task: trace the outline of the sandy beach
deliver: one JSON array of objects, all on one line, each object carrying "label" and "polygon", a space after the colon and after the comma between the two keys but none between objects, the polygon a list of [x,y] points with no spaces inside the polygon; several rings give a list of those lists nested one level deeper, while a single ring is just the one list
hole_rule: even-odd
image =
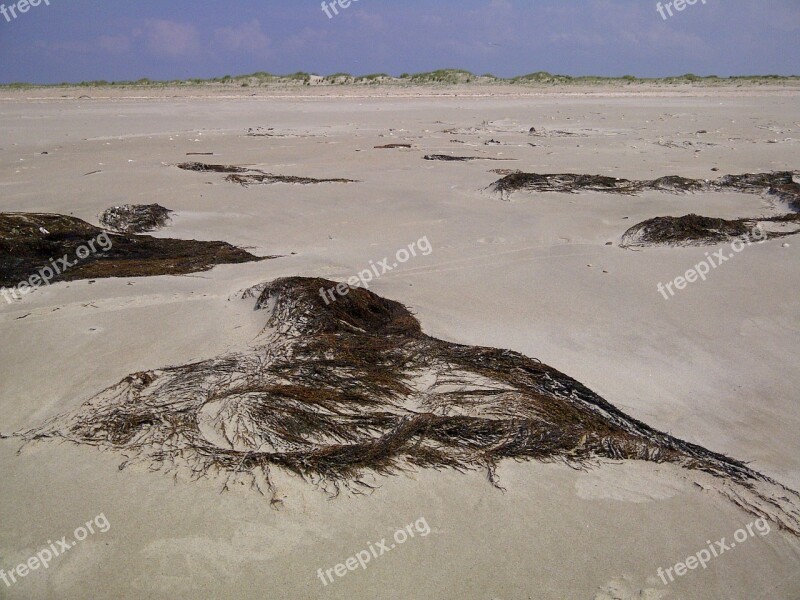
[{"label": "sandy beach", "polygon": [[[0,302],[0,434],[11,436],[78,413],[89,399],[131,376],[228,356],[258,354],[268,319],[245,290],[286,277],[321,278],[337,284],[371,271],[368,291],[406,306],[426,335],[449,343],[513,351],[566,374],[639,423],[737,461],[790,490],[800,490],[798,386],[800,237],[788,236],[751,244],[668,297],[658,290],[731,243],[620,248],[626,230],[651,218],[693,214],[729,220],[776,217],[792,210],[775,194],[727,190],[672,193],[647,188],[628,195],[595,191],[495,193],[491,185],[510,173],[582,174],[648,182],[673,175],[705,182],[729,175],[787,172],[800,183],[800,87],[793,85],[608,86],[317,87],[303,88],[40,88],[0,91],[0,212],[66,214],[100,228],[99,214],[112,206],[158,204],[174,212],[153,238],[225,242],[260,259],[174,275],[76,278],[41,287],[12,303]],[[47,438],[25,445],[19,436],[0,439],[0,567],[8,571],[101,513],[110,524],[10,587],[0,583],[0,598],[80,599],[85,598],[374,598],[530,600],[763,600],[800,598],[800,540],[775,513],[751,513],[731,500],[720,477],[681,463],[597,457],[584,466],[526,456],[498,461],[494,486],[485,469],[407,467],[392,476],[364,470],[371,489],[342,487],[338,493],[289,469],[273,468],[267,494],[211,474],[194,482],[183,472],[155,471],[124,450]],[[659,574],[724,538],[736,546],[665,584]],[[384,538],[396,547],[339,576],[335,567]],[[239,167],[237,173],[177,167],[185,162]],[[766,514],[769,532],[753,529],[743,542],[735,534]],[[335,179],[347,182],[296,183],[291,178]],[[424,160],[435,155],[470,158],[466,161]]]}]

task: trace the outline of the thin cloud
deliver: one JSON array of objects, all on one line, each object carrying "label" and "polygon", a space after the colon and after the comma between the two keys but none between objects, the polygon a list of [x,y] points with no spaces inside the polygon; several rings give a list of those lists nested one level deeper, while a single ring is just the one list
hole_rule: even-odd
[{"label": "thin cloud", "polygon": [[141,29],[136,31],[137,36],[142,38],[146,50],[152,54],[176,59],[195,55],[200,49],[200,36],[195,26],[191,24],[167,20],[148,20]]},{"label": "thin cloud", "polygon": [[268,52],[271,42],[270,38],[263,32],[260,22],[255,19],[249,22],[238,25],[216,29],[214,33],[214,42],[215,48],[230,52],[264,53]]}]

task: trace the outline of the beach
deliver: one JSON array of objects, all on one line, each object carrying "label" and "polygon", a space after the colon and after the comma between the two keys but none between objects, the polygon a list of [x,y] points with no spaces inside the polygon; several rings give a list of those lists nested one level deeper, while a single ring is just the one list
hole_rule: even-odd
[{"label": "beach", "polygon": [[[100,212],[124,204],[158,204],[172,211],[170,224],[148,234],[158,238],[225,242],[263,259],[176,275],[75,279],[42,286],[13,303],[0,302],[0,434],[24,432],[80,407],[96,394],[132,375],[253,350],[266,322],[244,290],[287,276],[365,283],[371,292],[406,305],[427,335],[452,343],[513,351],[566,373],[630,417],[659,431],[729,457],[793,490],[800,489],[796,360],[799,340],[800,238],[789,236],[748,245],[669,297],[658,290],[729,244],[620,248],[623,233],[648,218],[694,214],[725,219],[772,217],[789,211],[771,194],[727,192],[667,193],[650,189],[636,194],[529,192],[495,193],[490,186],[509,173],[585,174],[648,182],[671,174],[702,181],[746,173],[795,172],[800,168],[800,86],[789,85],[608,86],[348,86],[265,88],[38,88],[0,91],[0,211],[68,215],[98,226]],[[800,539],[777,525],[668,583],[657,574],[757,519],[720,493],[718,477],[674,464],[602,458],[582,469],[561,461],[502,460],[493,486],[484,470],[409,468],[395,475],[366,474],[371,491],[332,493],[287,471],[275,468],[272,496],[210,476],[192,481],[134,464],[120,470],[126,453],[49,440],[26,444],[14,436],[0,441],[0,471],[4,477],[0,519],[0,567],[7,571],[101,512],[111,525],[11,586],[0,583],[0,598],[84,598],[90,581],[95,598],[470,598],[490,600],[545,599],[763,599],[800,597]],[[317,575],[422,518],[430,528],[341,576]],[[177,168],[193,162],[242,168],[246,186],[227,173]],[[263,174],[338,182],[263,181]],[[424,160],[435,155],[470,158],[466,161]]]}]

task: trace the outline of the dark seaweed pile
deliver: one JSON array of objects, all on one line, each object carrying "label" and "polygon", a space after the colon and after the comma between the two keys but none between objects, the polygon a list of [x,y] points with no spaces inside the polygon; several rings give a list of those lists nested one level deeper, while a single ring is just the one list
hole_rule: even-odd
[{"label": "dark seaweed pile", "polygon": [[285,469],[333,490],[364,490],[367,473],[387,475],[414,468],[484,469],[496,485],[496,466],[504,459],[562,462],[577,468],[590,467],[599,459],[625,459],[672,463],[719,478],[721,491],[752,514],[767,515],[787,529],[800,533],[800,497],[738,461],[660,432],[630,417],[574,379],[538,361],[512,351],[455,344],[424,335],[416,318],[402,305],[356,287],[334,301],[322,299],[321,291],[336,286],[333,281],[295,277],[276,280],[245,292],[243,298],[255,298],[256,309],[266,311],[263,338],[248,350],[193,364],[133,374],[89,400],[84,406],[21,435],[26,440],[62,439],[123,453],[128,459],[145,461],[154,470],[189,473],[193,478],[220,477],[225,487],[244,478],[261,493],[272,491],[270,469]]},{"label": "dark seaweed pile", "polygon": [[[737,239],[757,241],[794,235],[800,232],[800,214],[792,213],[775,217],[727,220],[691,214],[680,217],[658,217],[646,220],[631,227],[623,234],[620,247],[625,248],[659,245],[675,246],[712,245]],[[762,225],[772,223],[780,226],[767,231]]]},{"label": "dark seaweed pile", "polygon": [[[184,274],[207,270],[218,264],[229,264],[265,260],[224,242],[153,238],[152,236],[110,233],[77,218],[63,215],[31,213],[0,213],[0,286],[13,286],[37,273],[41,268],[62,257],[76,264],[53,277],[52,281],[65,281],[111,277],[130,277]],[[77,261],[76,251],[104,233],[111,246],[106,250],[107,244],[94,243],[96,251]]]},{"label": "dark seaweed pile", "polygon": [[726,241],[748,235],[753,235],[754,229],[754,223],[743,219],[731,220],[705,217],[693,214],[680,217],[658,217],[647,220],[632,227],[623,235],[621,247],[627,247],[653,245],[708,245]]}]

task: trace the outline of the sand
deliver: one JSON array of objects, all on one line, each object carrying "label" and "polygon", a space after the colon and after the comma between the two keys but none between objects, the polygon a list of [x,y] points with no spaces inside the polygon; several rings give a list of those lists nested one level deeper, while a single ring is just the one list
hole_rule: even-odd
[{"label": "sand", "polygon": [[[410,306],[428,334],[458,343],[508,348],[539,359],[579,380],[629,415],[674,435],[736,458],[793,489],[800,488],[797,352],[800,238],[754,245],[667,301],[656,290],[722,247],[619,249],[619,238],[629,226],[650,217],[694,213],[727,218],[773,214],[778,208],[761,196],[729,194],[610,196],[599,194],[516,194],[506,201],[487,191],[499,168],[552,173],[577,172],[647,180],[669,174],[711,179],[722,174],[800,169],[800,90],[783,87],[510,90],[466,87],[457,89],[258,91],[258,95],[101,89],[88,92],[49,89],[2,93],[0,103],[0,210],[70,214],[93,223],[111,205],[155,203],[173,210],[172,224],[152,235],[226,241],[258,255],[285,255],[282,259],[216,268],[190,276],[69,282],[42,288],[15,305],[0,304],[0,433],[36,427],[134,372],[208,358],[251,344],[264,323],[237,291],[283,276],[304,275],[342,281],[426,235],[434,252],[414,258],[372,282],[370,290]],[[774,528],[665,586],[656,574],[754,520],[715,492],[713,479],[669,465],[606,463],[586,474],[562,465],[504,463],[498,473],[505,493],[488,484],[485,473],[421,472],[379,480],[372,495],[330,497],[293,477],[281,478],[282,507],[244,488],[221,494],[219,481],[184,482],[137,467],[119,471],[123,456],[54,442],[28,446],[18,456],[19,440],[1,440],[0,567],[6,571],[101,512],[112,523],[108,533],[94,535],[9,588],[0,581],[0,598],[464,598],[490,600],[587,598],[794,600],[800,596],[800,540]],[[196,159],[306,177],[355,179],[356,184],[238,186],[220,174],[180,171],[175,164]],[[316,575],[423,516],[432,530],[325,586]],[[423,161],[425,153],[514,159],[457,163]],[[271,137],[246,136],[255,127],[273,128]],[[410,149],[373,149],[387,143],[411,143]],[[529,128],[572,135],[528,136]]]}]

